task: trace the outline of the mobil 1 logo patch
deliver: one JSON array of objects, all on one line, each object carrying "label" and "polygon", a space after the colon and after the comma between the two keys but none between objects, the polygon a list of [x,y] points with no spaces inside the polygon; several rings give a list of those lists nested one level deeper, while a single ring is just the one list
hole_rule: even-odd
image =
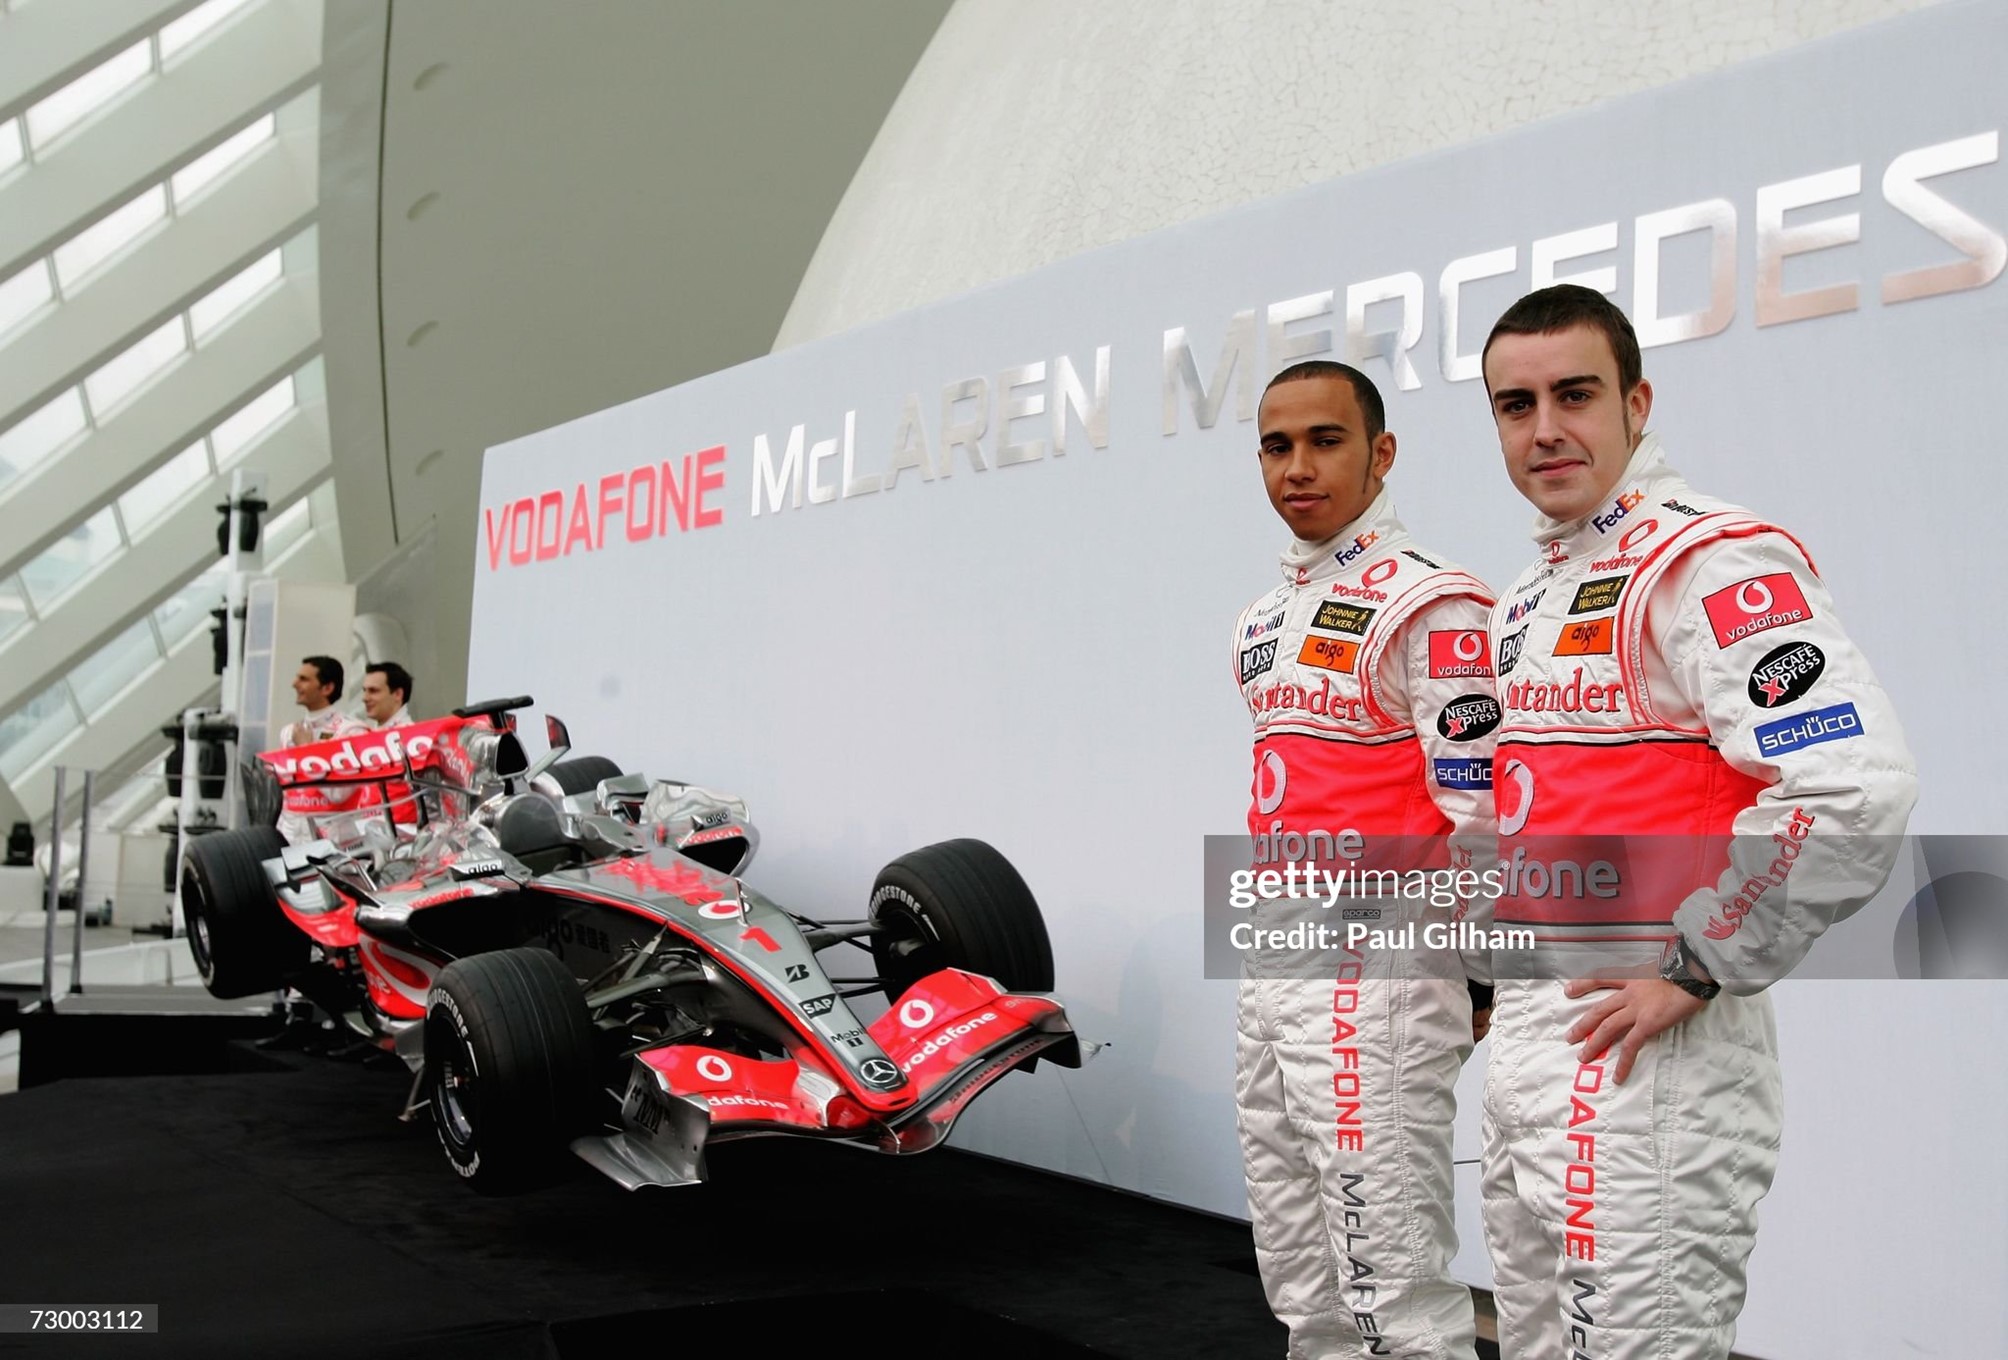
[{"label": "mobil 1 logo patch", "polygon": [[1824,672],[1826,659],[1821,649],[1811,642],[1797,642],[1778,647],[1766,655],[1751,672],[1748,683],[1748,695],[1752,703],[1762,708],[1773,708],[1797,700],[1809,692]]},{"label": "mobil 1 logo patch", "polygon": [[1440,735],[1453,742],[1466,742],[1478,739],[1493,732],[1501,721],[1502,711],[1496,699],[1488,694],[1473,693],[1460,696],[1445,706],[1438,716],[1437,727]]},{"label": "mobil 1 logo patch", "polygon": [[1239,655],[1240,682],[1244,684],[1269,670],[1273,664],[1279,639],[1272,639],[1241,651]]}]

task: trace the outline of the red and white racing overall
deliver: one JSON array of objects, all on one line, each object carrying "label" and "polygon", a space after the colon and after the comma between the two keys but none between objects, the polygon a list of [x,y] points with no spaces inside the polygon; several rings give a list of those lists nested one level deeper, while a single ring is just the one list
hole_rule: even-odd
[{"label": "red and white racing overall", "polygon": [[[1432,976],[1385,977],[1384,962],[1355,951],[1321,974],[1291,969],[1287,960],[1246,955],[1238,1000],[1236,1097],[1257,1255],[1270,1306],[1289,1329],[1293,1358],[1375,1355],[1470,1357],[1475,1333],[1469,1292],[1447,1274],[1454,1250],[1451,1149],[1455,1080],[1471,1048],[1471,1002],[1462,961],[1453,949]],[[1363,833],[1369,853],[1388,839],[1452,836],[1490,850],[1491,735],[1498,722],[1484,625],[1492,594],[1478,579],[1415,547],[1383,491],[1362,517],[1322,544],[1294,543],[1282,558],[1285,582],[1244,610],[1234,633],[1237,674],[1255,726],[1253,804],[1248,818],[1261,862],[1304,858],[1292,838],[1316,831]],[[1367,910],[1381,926],[1397,926],[1401,903]]]},{"label": "red and white racing overall", "polygon": [[[1742,509],[1695,494],[1665,462],[1656,436],[1641,441],[1610,503],[1580,521],[1539,523],[1540,558],[1500,599],[1491,619],[1503,720],[1494,761],[1501,855],[1542,864],[1542,875],[1509,879],[1494,925],[1533,931],[1538,948],[1527,960],[1502,955],[1486,1092],[1484,1208],[1503,1354],[1522,1360],[1586,1357],[1721,1357],[1732,1347],[1759,1202],[1774,1175],[1783,1106],[1771,1004],[1761,990],[1795,965],[1821,931],[1871,898],[1887,875],[1915,792],[1914,769],[1894,713],[1797,540]],[[1609,991],[1568,1000],[1558,978],[1649,975],[1675,932],[1725,990],[1689,1020],[1649,1041],[1624,1085],[1614,1083],[1615,1055],[1586,1062],[1564,1033]],[[1547,870],[1566,859],[1599,860],[1620,870],[1621,892],[1596,902]]]}]

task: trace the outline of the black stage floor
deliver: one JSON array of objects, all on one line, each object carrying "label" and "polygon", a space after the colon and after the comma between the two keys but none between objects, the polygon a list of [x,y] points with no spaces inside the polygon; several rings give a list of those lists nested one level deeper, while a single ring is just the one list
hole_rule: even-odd
[{"label": "black stage floor", "polygon": [[902,1160],[797,1140],[764,1139],[713,1149],[709,1185],[629,1194],[581,1165],[566,1183],[521,1197],[491,1200],[465,1190],[448,1171],[428,1124],[398,1124],[403,1075],[303,1057],[283,1071],[67,1079],[0,1098],[0,1304],[160,1304],[159,1335],[62,1338],[0,1334],[0,1355],[282,1357],[544,1360],[660,1353],[716,1342],[753,1357],[834,1353],[1134,1357],[1278,1357],[1284,1332],[1265,1310],[1245,1226],[950,1150]]}]

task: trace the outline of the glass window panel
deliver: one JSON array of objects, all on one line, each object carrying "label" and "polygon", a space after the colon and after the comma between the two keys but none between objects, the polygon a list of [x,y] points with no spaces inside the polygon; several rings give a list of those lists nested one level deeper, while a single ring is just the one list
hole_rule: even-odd
[{"label": "glass window panel", "polygon": [[10,576],[0,581],[0,643],[10,637],[28,624],[31,620],[27,597],[17,577]]},{"label": "glass window panel", "polygon": [[173,175],[170,182],[177,211],[184,209],[190,200],[245,159],[260,146],[273,139],[276,127],[276,115],[267,114],[243,130],[235,134]]},{"label": "glass window panel", "polygon": [[53,255],[58,281],[66,292],[73,290],[81,280],[152,227],[165,220],[167,211],[166,191],[162,186],[155,185],[56,248]]},{"label": "glass window panel", "polygon": [[151,44],[143,40],[30,107],[25,117],[30,144],[39,149],[104,106],[152,72]]},{"label": "glass window panel", "polygon": [[104,825],[114,830],[136,829],[149,830],[161,819],[157,811],[165,796],[165,779],[160,773],[160,756],[166,752],[164,745],[158,754],[147,756],[140,770],[109,796],[100,795],[94,807],[94,819],[101,816]]},{"label": "glass window panel", "polygon": [[175,56],[236,11],[245,7],[251,0],[208,0],[184,15],[163,26],[159,34],[160,49],[163,63]]},{"label": "glass window panel", "polygon": [[119,509],[129,536],[136,537],[142,529],[158,518],[192,489],[209,481],[210,469],[205,446],[199,441],[157,469],[119,498]]},{"label": "glass window panel", "polygon": [[9,331],[53,300],[54,292],[46,261],[39,260],[0,283],[0,336]]},{"label": "glass window panel", "polygon": [[71,689],[87,718],[95,717],[129,684],[162,658],[149,620],[143,616],[70,672],[68,679]]},{"label": "glass window panel", "polygon": [[0,123],[0,176],[22,162],[25,157],[25,149],[22,142],[20,122],[17,117]]},{"label": "glass window panel", "polygon": [[102,425],[108,412],[135,394],[188,349],[183,319],[177,316],[89,376],[84,383],[97,421]]},{"label": "glass window panel", "polygon": [[295,407],[293,377],[288,375],[216,427],[210,436],[219,470],[226,467],[248,450],[254,442]]},{"label": "glass window panel", "polygon": [[11,781],[48,752],[79,725],[65,682],[59,681],[0,722],[0,777]]},{"label": "glass window panel", "polygon": [[219,562],[188,583],[153,612],[166,646],[172,651],[181,641],[210,624],[210,611],[222,605],[225,586],[224,564]]},{"label": "glass window panel", "polygon": [[[238,314],[257,296],[282,276],[283,270],[281,251],[274,250],[190,306],[189,315],[195,341],[199,344],[223,324]],[[4,310],[0,310],[0,329],[4,329]]]},{"label": "glass window panel", "polygon": [[307,498],[303,497],[268,522],[262,537],[264,561],[271,562],[305,535],[312,523],[310,505]]},{"label": "glass window panel", "polygon": [[38,613],[46,614],[54,602],[122,546],[111,508],[107,506],[91,518],[79,525],[21,568],[19,574]]},{"label": "glass window panel", "polygon": [[26,471],[38,465],[86,432],[88,425],[80,390],[73,388],[0,433],[0,486],[4,486]]}]

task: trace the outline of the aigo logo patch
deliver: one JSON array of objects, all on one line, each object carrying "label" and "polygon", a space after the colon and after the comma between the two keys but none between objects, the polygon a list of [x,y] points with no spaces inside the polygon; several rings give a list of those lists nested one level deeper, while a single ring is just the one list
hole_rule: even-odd
[{"label": "aigo logo patch", "polygon": [[1718,647],[1724,648],[1769,629],[1804,622],[1814,616],[1797,580],[1790,572],[1781,572],[1746,579],[1704,597],[1703,604]]},{"label": "aigo logo patch", "polygon": [[1552,652],[1555,656],[1590,655],[1607,655],[1613,652],[1614,628],[1613,618],[1608,617],[1567,623],[1559,634]]},{"label": "aigo logo patch", "polygon": [[1297,660],[1301,664],[1337,672],[1352,673],[1355,669],[1360,643],[1346,639],[1307,636],[1300,650]]}]

